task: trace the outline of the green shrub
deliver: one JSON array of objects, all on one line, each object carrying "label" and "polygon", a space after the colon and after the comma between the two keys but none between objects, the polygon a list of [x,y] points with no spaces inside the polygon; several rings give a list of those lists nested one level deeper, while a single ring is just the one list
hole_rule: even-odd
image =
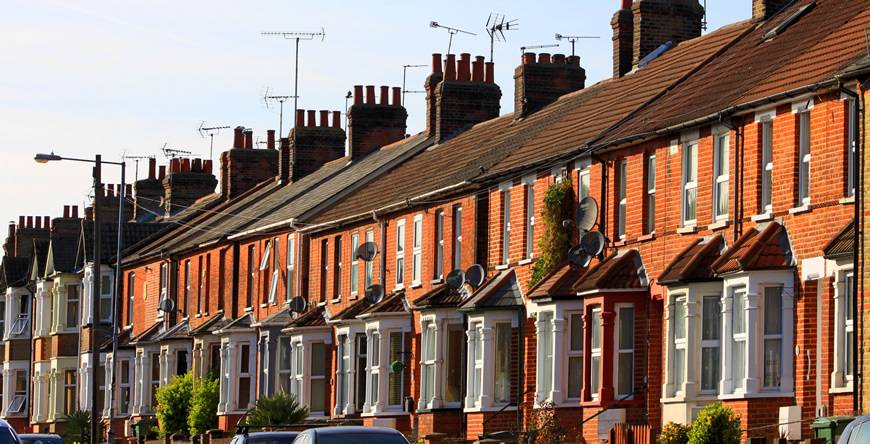
[{"label": "green shrub", "polygon": [[[66,416],[66,420],[63,435],[64,442],[69,443],[90,443],[90,432],[91,416],[89,411],[76,411]],[[102,435],[102,423],[99,427],[99,434]]]},{"label": "green shrub", "polygon": [[193,388],[192,379],[192,374],[189,372],[184,375],[174,377],[170,383],[158,389],[156,393],[157,403],[156,415],[158,420],[160,431],[160,436],[164,437],[176,434],[189,435],[188,428],[188,419],[190,408]]},{"label": "green shrub", "polygon": [[741,439],[740,417],[736,415],[732,409],[719,403],[706,405],[693,423],[688,435],[689,439],[688,444],[740,444]]},{"label": "green shrub", "polygon": [[538,245],[537,258],[532,271],[529,287],[533,286],[558,267],[565,263],[570,245],[572,230],[562,226],[564,220],[573,220],[574,195],[571,180],[563,180],[553,184],[547,189],[541,214],[542,221],[544,225],[544,233]]},{"label": "green shrub", "polygon": [[531,411],[531,419],[528,432],[529,442],[535,444],[557,444],[563,441],[566,437],[567,433],[560,423],[556,411],[554,403],[550,401],[542,402],[536,409]]},{"label": "green shrub", "polygon": [[658,444],[687,444],[689,439],[688,434],[691,428],[690,426],[679,423],[670,422],[665,424],[658,439]]},{"label": "green shrub", "polygon": [[309,413],[308,408],[301,405],[293,394],[286,394],[282,392],[278,392],[273,397],[260,397],[256,402],[254,408],[248,411],[244,424],[266,426],[291,425],[301,422],[307,418]]},{"label": "green shrub", "polygon": [[195,382],[193,388],[188,419],[189,430],[191,435],[199,435],[211,429],[217,428],[217,408],[219,401],[219,379],[211,373],[203,379]]}]

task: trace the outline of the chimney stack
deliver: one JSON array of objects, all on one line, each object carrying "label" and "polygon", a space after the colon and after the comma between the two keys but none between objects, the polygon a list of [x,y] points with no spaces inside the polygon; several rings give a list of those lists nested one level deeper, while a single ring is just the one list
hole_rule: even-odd
[{"label": "chimney stack", "polygon": [[273,150],[276,148],[275,145],[275,130],[271,129],[267,131],[267,149]]},{"label": "chimney stack", "polygon": [[192,163],[198,167],[192,168],[190,159],[184,159],[179,162],[170,165],[170,174],[163,178],[162,183],[163,192],[161,206],[165,215],[169,216],[177,213],[185,209],[201,198],[214,192],[218,180],[211,174],[203,171],[201,159],[194,159]]},{"label": "chimney stack", "polygon": [[234,139],[232,148],[244,148],[244,135],[243,133],[245,128],[241,126],[234,127]]},{"label": "chimney stack", "polygon": [[753,0],[752,3],[753,20],[758,21],[766,20],[776,14],[790,4],[793,0]]},{"label": "chimney stack", "polygon": [[631,0],[621,0],[621,7],[614,15],[611,21],[611,26],[613,30],[613,78],[619,78],[631,71],[633,64],[633,56],[634,40],[633,29],[634,23]]},{"label": "chimney stack", "polygon": [[141,222],[152,219],[158,214],[161,214],[161,203],[163,196],[163,187],[161,182],[165,175],[165,166],[159,166],[159,177],[156,173],[157,168],[156,159],[149,159],[148,174],[146,178],[135,181],[133,187],[135,190],[135,194],[128,192],[128,196],[133,196],[132,220]]},{"label": "chimney stack", "polygon": [[[254,149],[253,142],[253,130],[245,129],[242,133],[244,147],[234,147],[220,154],[221,194],[226,199],[232,199],[246,192],[262,182],[274,178],[278,173],[278,152],[273,149]],[[297,125],[300,125],[300,116],[297,110]]]},{"label": "chimney stack", "polygon": [[[282,139],[278,162],[280,166],[277,178],[283,185],[298,180],[323,166],[326,163],[343,157],[345,152],[345,132],[341,128],[341,114],[338,110],[332,112],[332,125],[329,121],[330,111],[320,111],[320,117],[319,126],[316,120],[317,114],[315,110],[307,110],[308,121],[305,126],[304,118],[306,110],[297,110],[297,125],[291,132],[286,142]],[[362,100],[362,94],[356,94],[355,101]]]},{"label": "chimney stack", "polygon": [[[663,44],[670,42],[675,45],[700,36],[702,31],[702,22],[704,15],[704,9],[697,0],[636,0],[631,6],[633,21],[632,31],[633,35],[633,49],[632,68],[638,67],[640,61]],[[623,5],[628,2],[624,0]]]},{"label": "chimney stack", "polygon": [[[354,160],[360,159],[382,147],[403,139],[406,133],[407,112],[401,104],[401,88],[396,87],[392,88],[392,103],[390,103],[390,86],[380,86],[380,100],[377,104],[374,99],[375,86],[366,86],[367,97],[364,103],[355,101],[348,111],[348,126],[347,135],[349,142],[349,155]],[[358,85],[354,87],[355,91],[362,91],[362,86]]]},{"label": "chimney stack", "polygon": [[[453,54],[448,54],[444,62],[444,73],[442,77],[440,54],[433,54],[433,70],[425,82],[427,106],[427,133],[435,137],[437,144],[478,123],[498,117],[500,108],[501,89],[494,83],[494,66],[480,57],[476,57],[473,68],[470,54],[463,53],[458,62]],[[478,75],[482,70],[483,76]],[[483,69],[479,66],[483,62]]]},{"label": "chimney stack", "polygon": [[585,70],[580,66],[579,57],[556,54],[551,57],[548,53],[540,53],[535,61],[535,54],[526,52],[522,57],[521,63],[515,70],[515,119],[528,115],[554,102],[561,96],[584,88],[586,79]]}]

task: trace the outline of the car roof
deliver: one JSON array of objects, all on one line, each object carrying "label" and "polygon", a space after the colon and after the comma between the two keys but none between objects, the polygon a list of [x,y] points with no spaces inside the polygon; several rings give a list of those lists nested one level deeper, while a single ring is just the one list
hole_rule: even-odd
[{"label": "car roof", "polygon": [[397,430],[389,428],[381,427],[346,426],[337,426],[333,427],[326,427],[311,429],[311,430],[318,435],[329,435],[349,433],[359,433],[382,434],[401,434]]},{"label": "car roof", "polygon": [[235,436],[244,436],[250,439],[252,438],[289,437],[298,435],[301,432],[295,431],[270,431],[266,432],[252,432],[245,434],[239,434]]},{"label": "car roof", "polygon": [[61,439],[61,436],[57,434],[42,434],[26,433],[24,434],[19,434],[19,437],[26,438],[57,438]]}]

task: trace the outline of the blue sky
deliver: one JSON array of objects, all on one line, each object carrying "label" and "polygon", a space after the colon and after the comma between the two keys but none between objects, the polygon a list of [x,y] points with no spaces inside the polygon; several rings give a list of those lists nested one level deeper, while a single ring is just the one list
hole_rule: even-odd
[{"label": "blue sky", "polygon": [[[429,64],[432,52],[446,52],[447,32],[428,27],[431,20],[479,34],[455,36],[452,52],[489,55],[489,41],[483,28],[490,11],[519,19],[519,30],[507,33],[507,42],[495,44],[496,81],[503,90],[502,113],[510,112],[513,101],[513,69],[520,61],[520,47],[555,43],[554,34],[598,35],[601,39],[580,41],[576,47],[590,85],[611,75],[611,17],[619,5],[619,0],[531,1],[277,1],[93,1],[1,0],[0,41],[4,68],[0,73],[0,155],[4,167],[0,176],[0,222],[17,220],[17,215],[59,215],[64,204],[85,204],[90,184],[89,166],[70,162],[39,165],[32,161],[33,153],[53,150],[64,156],[91,158],[96,152],[116,162],[124,155],[157,155],[159,163],[167,163],[159,149],[165,145],[208,157],[209,143],[195,131],[203,120],[208,125],[251,126],[256,136],[265,137],[265,130],[278,127],[277,109],[267,110],[261,99],[267,87],[275,94],[292,94],[292,42],[259,35],[263,31],[326,31],[326,40],[301,43],[299,108],[344,110],[344,95],[356,84],[402,86],[402,64]],[[708,9],[709,30],[751,16],[751,0],[709,0]],[[409,133],[419,132],[425,124],[424,99],[419,95],[407,95]],[[408,70],[408,90],[418,90],[429,71],[429,67]],[[215,137],[215,156],[231,144],[231,130]],[[118,173],[107,167],[105,183],[118,182]],[[570,53],[570,45],[566,42],[547,51]],[[289,126],[292,103],[285,110],[285,133]],[[135,173],[131,161],[127,178]]]}]

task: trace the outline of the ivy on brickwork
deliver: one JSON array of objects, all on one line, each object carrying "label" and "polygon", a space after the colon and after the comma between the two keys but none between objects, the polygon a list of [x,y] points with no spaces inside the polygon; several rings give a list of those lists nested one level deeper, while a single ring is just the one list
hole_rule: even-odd
[{"label": "ivy on brickwork", "polygon": [[541,217],[544,228],[544,233],[538,245],[538,257],[534,265],[530,280],[529,287],[534,286],[550,273],[566,261],[571,237],[571,229],[563,227],[563,220],[573,220],[574,194],[571,180],[563,180],[555,183],[547,189],[541,212]]}]

